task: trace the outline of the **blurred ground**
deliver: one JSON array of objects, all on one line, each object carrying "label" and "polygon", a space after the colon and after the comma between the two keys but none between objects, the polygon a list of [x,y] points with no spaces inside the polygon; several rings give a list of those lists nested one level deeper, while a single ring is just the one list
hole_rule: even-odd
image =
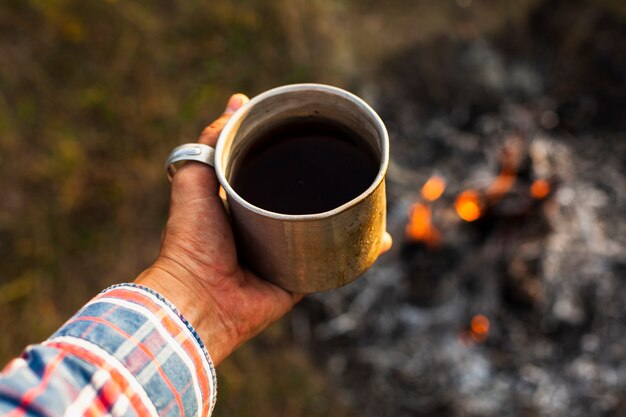
[{"label": "blurred ground", "polygon": [[[176,2],[157,0],[148,3],[108,0],[4,0],[0,5],[0,266],[0,363],[19,353],[25,345],[45,338],[92,295],[109,284],[132,279],[157,253],[161,228],[167,213],[168,187],[162,171],[162,161],[174,145],[191,140],[220,113],[229,95],[237,90],[253,95],[274,86],[294,82],[325,82],[367,94],[362,81],[384,71],[384,65],[403,65],[385,58],[409,47],[438,37],[453,39],[501,34],[521,20],[540,0],[475,1],[342,0],[199,1]],[[350,415],[333,395],[332,385],[311,363],[308,355],[290,343],[288,324],[284,321],[242,349],[220,367],[220,397],[217,414],[233,416]],[[621,0],[598,0],[591,3],[626,20],[626,10]],[[585,20],[579,20],[572,31],[573,44]]]}]

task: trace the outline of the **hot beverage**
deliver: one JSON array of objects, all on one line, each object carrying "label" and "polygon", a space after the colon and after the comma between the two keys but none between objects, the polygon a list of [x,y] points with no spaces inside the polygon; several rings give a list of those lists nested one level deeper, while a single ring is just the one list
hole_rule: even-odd
[{"label": "hot beverage", "polygon": [[232,169],[229,181],[234,189],[243,199],[256,206],[269,211],[285,214],[309,214],[325,212],[340,206],[361,194],[372,184],[377,175],[380,165],[380,158],[371,146],[352,131],[336,123],[326,120],[306,118],[293,120],[274,127],[262,133],[238,158]]}]

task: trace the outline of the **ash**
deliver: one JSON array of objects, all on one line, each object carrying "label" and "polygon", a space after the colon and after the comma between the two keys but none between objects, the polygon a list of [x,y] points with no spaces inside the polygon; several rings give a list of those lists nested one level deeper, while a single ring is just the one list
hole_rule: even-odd
[{"label": "ash", "polygon": [[[394,237],[394,248],[359,280],[341,289],[308,297],[293,314],[293,338],[311,348],[312,355],[327,371],[342,395],[361,416],[620,416],[626,412],[626,212],[626,27],[616,17],[585,2],[541,2],[525,24],[489,39],[441,39],[417,46],[389,59],[376,76],[358,83],[358,91],[381,112],[392,137],[392,160],[388,175],[388,229]],[[418,238],[405,235],[411,205],[425,204],[432,214],[428,227],[434,232]],[[480,218],[470,222],[462,220],[455,208],[456,197],[470,188],[479,194]],[[426,202],[419,190],[433,174],[445,179],[447,186],[441,198]],[[494,194],[495,185],[505,166],[514,167],[514,182]],[[551,186],[546,196],[533,196],[531,185],[540,178]],[[587,13],[587,27],[572,30],[571,18]]]}]

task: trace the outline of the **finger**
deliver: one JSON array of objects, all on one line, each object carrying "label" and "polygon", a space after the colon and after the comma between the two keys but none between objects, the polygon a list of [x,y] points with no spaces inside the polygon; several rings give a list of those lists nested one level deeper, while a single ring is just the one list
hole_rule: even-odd
[{"label": "finger", "polygon": [[226,123],[235,111],[249,101],[249,99],[245,94],[238,93],[231,96],[226,107],[225,111],[222,116],[205,128],[199,138],[198,142],[214,147],[216,145],[219,135]]},{"label": "finger", "polygon": [[303,299],[306,294],[302,293],[292,292],[291,295],[294,305],[298,303]]},{"label": "finger", "polygon": [[391,235],[387,232],[385,232],[383,236],[380,253],[384,253],[391,249],[393,242]]}]

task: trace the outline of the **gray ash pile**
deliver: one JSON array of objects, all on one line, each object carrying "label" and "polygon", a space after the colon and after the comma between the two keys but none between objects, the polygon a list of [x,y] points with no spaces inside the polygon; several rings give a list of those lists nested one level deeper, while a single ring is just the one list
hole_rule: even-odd
[{"label": "gray ash pile", "polygon": [[[540,2],[524,26],[490,39],[445,39],[417,46],[385,62],[380,73],[357,88],[380,112],[392,136],[392,162],[388,176],[388,228],[395,240],[394,248],[360,279],[345,288],[309,297],[293,314],[294,339],[308,346],[361,416],[620,416],[626,413],[626,135],[626,20],[595,9],[590,2]],[[585,15],[585,27],[576,24],[578,17]]]}]

